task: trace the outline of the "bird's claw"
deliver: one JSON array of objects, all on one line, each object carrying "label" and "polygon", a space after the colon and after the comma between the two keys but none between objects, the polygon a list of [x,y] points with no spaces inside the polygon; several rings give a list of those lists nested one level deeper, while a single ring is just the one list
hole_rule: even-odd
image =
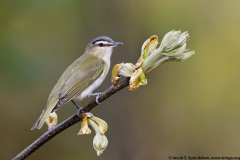
[{"label": "bird's claw", "polygon": [[96,96],[96,100],[95,98],[97,104],[100,104],[99,100],[98,100],[100,95],[103,93],[99,92],[97,93],[93,93],[89,96]]},{"label": "bird's claw", "polygon": [[82,111],[81,113],[82,108],[79,108],[77,111],[77,116],[80,117],[82,116]]}]

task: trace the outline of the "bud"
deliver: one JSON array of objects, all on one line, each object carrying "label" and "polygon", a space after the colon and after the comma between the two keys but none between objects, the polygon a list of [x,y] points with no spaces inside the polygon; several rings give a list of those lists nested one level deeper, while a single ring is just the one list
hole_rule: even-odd
[{"label": "bud", "polygon": [[113,85],[116,85],[118,82],[120,78],[119,75],[119,71],[122,67],[122,65],[123,63],[119,64],[117,64],[113,67],[112,72],[112,80],[111,81]]},{"label": "bud", "polygon": [[57,126],[58,121],[58,117],[56,113],[57,112],[53,112],[51,113],[50,113],[46,120],[45,121],[45,122],[48,126],[48,130],[50,130],[54,128],[56,126]]},{"label": "bud", "polygon": [[188,52],[188,51],[186,48],[187,44],[186,42],[189,37],[189,36],[188,32],[184,32],[182,33],[179,31],[175,31],[173,30],[165,35],[160,46],[161,47],[163,48],[162,54],[169,57],[169,60],[176,61],[183,61],[187,59],[192,56],[192,55],[196,53],[193,51]]},{"label": "bud", "polygon": [[108,126],[106,122],[103,120],[97,117],[93,116],[89,119],[90,124],[92,123],[90,122],[91,120],[95,122],[96,123],[98,127],[98,131],[100,134],[104,134],[107,130]]},{"label": "bud", "polygon": [[117,64],[113,67],[112,74],[112,84],[115,85],[116,85],[120,78],[119,75],[121,75],[125,77],[131,77],[136,69],[135,70],[136,66],[131,63],[120,63],[122,64]]},{"label": "bud", "polygon": [[81,127],[78,134],[76,135],[90,134],[91,134],[91,131],[88,125],[88,115],[89,117],[91,113],[85,113],[83,116],[83,121],[82,119]]},{"label": "bud", "polygon": [[186,45],[186,41],[189,36],[188,32],[185,32],[181,33],[181,31],[177,31],[173,30],[173,31],[168,32],[164,37],[161,43],[160,47],[164,49],[163,50],[164,52],[168,52],[172,50],[180,47],[184,45],[185,43]]},{"label": "bud", "polygon": [[182,54],[176,57],[170,57],[169,56],[170,60],[177,61],[183,61],[187,59],[193,55],[194,53],[195,55],[195,51],[188,51],[190,52],[185,52]]},{"label": "bud", "polygon": [[108,142],[107,138],[104,134],[107,129],[107,125],[106,122],[100,119],[96,119],[96,116],[94,121],[92,116],[90,119],[89,117],[89,123],[96,133],[96,134],[93,140],[93,146],[96,151],[98,156],[102,154],[105,149],[107,148]]},{"label": "bud", "polygon": [[96,151],[98,156],[102,154],[105,149],[107,148],[108,142],[107,138],[104,134],[107,130],[108,126],[106,122],[103,120],[97,117],[93,116],[93,114],[89,112],[83,115],[83,119],[81,124],[81,128],[78,134],[79,135],[86,134],[90,134],[91,132],[89,125],[94,130],[96,134],[93,140],[93,146]]},{"label": "bud", "polygon": [[160,65],[170,61],[183,61],[187,59],[196,53],[194,51],[190,51],[186,49],[187,45],[187,40],[189,36],[188,32],[174,31],[175,30],[168,32],[164,37],[159,47],[157,49],[158,41],[158,37],[154,35],[152,36],[143,43],[141,50],[141,55],[136,64],[134,65],[130,63],[123,63],[115,65],[112,72],[112,81],[114,86],[118,81],[120,79],[119,75],[125,76],[126,77],[131,77],[129,83],[129,90],[135,90],[141,85],[146,85],[147,83],[146,75],[152,71]]},{"label": "bud", "polygon": [[136,69],[135,65],[134,65],[131,63],[123,63],[122,66],[123,67],[119,70],[119,74],[126,77],[131,77],[135,71]]},{"label": "bud", "polygon": [[147,84],[147,80],[145,74],[143,72],[142,68],[138,68],[140,69],[137,69],[131,77],[129,83],[129,90],[135,91],[133,90],[135,90],[141,85],[145,85]]},{"label": "bud", "polygon": [[93,146],[96,151],[98,156],[102,154],[105,149],[106,149],[108,144],[108,140],[106,136],[99,133],[96,133],[96,134],[93,140]]},{"label": "bud", "polygon": [[141,57],[142,59],[146,59],[156,48],[159,43],[158,41],[158,37],[155,35],[152,36],[143,43],[141,50]]},{"label": "bud", "polygon": [[[141,55],[136,64],[135,63],[136,68],[143,67],[141,68],[145,71],[151,64],[152,63],[154,63],[155,58],[150,58],[154,56],[150,55],[155,51],[158,44],[159,44],[158,39],[158,37],[154,35],[153,35],[144,42],[141,49]],[[146,59],[148,59],[149,63],[145,63]],[[146,66],[142,67],[142,64]],[[145,64],[143,64],[144,62]]]},{"label": "bud", "polygon": [[162,54],[170,57],[174,57],[181,56],[186,50],[186,43],[181,46],[179,46],[179,47],[167,52],[162,52]]},{"label": "bud", "polygon": [[152,53],[143,61],[141,66],[143,70],[144,73],[147,74],[149,73],[157,67],[162,64],[169,61],[183,61],[187,59],[192,56],[195,52],[194,51],[190,51],[190,52],[186,49],[187,45],[187,40],[189,37],[189,36],[188,32],[174,31],[175,30],[168,32],[164,37],[160,45],[160,47],[152,51]]}]

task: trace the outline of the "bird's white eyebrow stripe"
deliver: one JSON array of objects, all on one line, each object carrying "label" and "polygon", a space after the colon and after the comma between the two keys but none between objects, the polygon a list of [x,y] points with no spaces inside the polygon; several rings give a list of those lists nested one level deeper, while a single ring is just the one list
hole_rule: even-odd
[{"label": "bird's white eyebrow stripe", "polygon": [[101,44],[99,43],[105,44],[109,44],[111,42],[105,41],[98,41],[94,43],[97,44]]}]

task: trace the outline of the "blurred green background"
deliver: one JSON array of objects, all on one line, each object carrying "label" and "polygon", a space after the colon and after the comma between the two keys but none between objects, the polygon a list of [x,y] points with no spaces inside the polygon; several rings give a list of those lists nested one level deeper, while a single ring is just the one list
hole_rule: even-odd
[{"label": "blurred green background", "polygon": [[[169,31],[173,29],[185,31],[189,31],[191,37],[187,48],[197,51],[195,55],[185,62],[177,63],[166,63],[147,76],[149,84],[140,88],[134,92],[125,89],[110,98],[91,112],[108,122],[109,128],[106,134],[109,140],[109,146],[101,156],[97,157],[92,145],[93,134],[86,136],[76,136],[81,124],[77,124],[60,134],[43,146],[28,158],[33,160],[40,159],[53,159],[64,160],[68,159],[115,160],[129,159],[134,160],[157,159],[166,159],[170,156],[239,156],[240,140],[240,120],[239,115],[240,109],[239,86],[240,48],[239,35],[240,17],[240,1],[236,0],[227,1],[209,0],[194,1],[190,0],[174,0],[168,1],[154,0],[142,1],[124,0],[98,1],[90,0],[86,1],[74,0],[67,1],[61,0],[34,0],[10,1],[4,0],[0,2],[0,124],[1,128],[0,137],[0,159],[11,159],[46,131],[46,126],[41,130],[30,130],[45,106],[49,93],[66,67],[82,54],[88,42],[96,36],[105,35],[110,37],[117,41],[122,41],[125,45],[115,50],[112,59],[112,65],[123,62],[136,62],[139,56],[142,43],[153,34],[158,35],[160,40]],[[60,122],[76,112],[76,110],[72,104],[67,104],[58,111]],[[102,91],[110,85],[110,74],[98,91]],[[89,99],[79,104],[85,105]]]}]

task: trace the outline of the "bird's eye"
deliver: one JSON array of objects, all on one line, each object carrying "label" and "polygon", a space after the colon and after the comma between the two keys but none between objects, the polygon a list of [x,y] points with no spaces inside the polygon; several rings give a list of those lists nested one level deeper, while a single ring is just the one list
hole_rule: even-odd
[{"label": "bird's eye", "polygon": [[103,43],[99,43],[99,46],[102,47],[105,45]]}]

